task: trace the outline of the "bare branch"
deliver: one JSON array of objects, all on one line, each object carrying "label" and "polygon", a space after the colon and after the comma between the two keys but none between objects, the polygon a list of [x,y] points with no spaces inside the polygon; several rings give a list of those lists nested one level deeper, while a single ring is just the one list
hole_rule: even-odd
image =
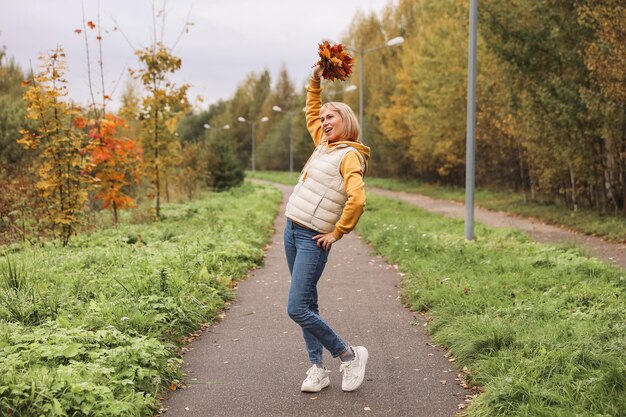
[{"label": "bare branch", "polygon": [[126,35],[119,24],[118,23],[116,19],[112,17],[112,20],[115,26],[115,29],[119,31],[127,42],[131,49],[134,51],[137,49],[132,43]]},{"label": "bare branch", "polygon": [[151,0],[152,18],[152,22],[153,30],[151,42],[153,45],[157,43],[156,30],[156,21],[155,4],[155,0]]},{"label": "bare branch", "polygon": [[106,114],[106,107],[107,95],[105,89],[104,69],[103,60],[102,38],[101,31],[100,6],[100,0],[98,0],[97,5],[98,8],[97,13],[98,30],[97,34],[97,38],[99,49],[99,62],[101,82],[102,106],[103,118]]},{"label": "bare branch", "polygon": [[91,102],[92,100],[91,106],[94,111],[96,111],[96,104],[95,97],[93,91],[92,79],[91,74],[91,62],[90,58],[89,45],[87,33],[87,28],[85,19],[85,15],[84,0],[81,0],[82,18],[83,30],[85,42],[87,62],[87,68],[88,84],[91,97]]},{"label": "bare branch", "polygon": [[118,78],[114,84],[114,86],[110,94],[111,99],[113,97],[116,90],[120,83],[122,77],[125,72],[126,72],[127,67],[126,64],[120,73],[120,74]]},{"label": "bare branch", "polygon": [[166,4],[166,0],[163,0],[162,7],[161,11],[160,12],[162,18],[161,29],[161,43],[165,44],[164,33],[165,29],[165,25],[166,11],[165,12]]},{"label": "bare branch", "polygon": [[172,46],[172,50],[174,50],[183,36],[183,34],[188,32],[188,28],[193,24],[190,21],[190,19],[192,11],[192,7],[190,7],[187,17],[184,23],[183,27],[180,32],[173,45]]}]

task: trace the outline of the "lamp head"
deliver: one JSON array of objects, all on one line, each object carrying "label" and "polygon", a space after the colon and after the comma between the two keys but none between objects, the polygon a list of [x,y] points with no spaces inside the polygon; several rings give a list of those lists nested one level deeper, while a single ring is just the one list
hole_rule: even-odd
[{"label": "lamp head", "polygon": [[404,41],[404,39],[402,36],[398,36],[388,41],[387,44],[389,46],[397,46],[401,45]]}]

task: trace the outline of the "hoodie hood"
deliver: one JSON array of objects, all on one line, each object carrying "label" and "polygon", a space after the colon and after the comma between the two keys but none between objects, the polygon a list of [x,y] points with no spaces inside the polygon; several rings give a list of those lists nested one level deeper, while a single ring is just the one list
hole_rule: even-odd
[{"label": "hoodie hood", "polygon": [[350,141],[338,141],[328,145],[329,149],[330,148],[341,145],[346,145],[351,147],[355,149],[360,153],[363,158],[365,162],[366,168],[366,173],[368,168],[368,162],[370,155],[370,149],[368,146],[364,145],[360,142]]}]

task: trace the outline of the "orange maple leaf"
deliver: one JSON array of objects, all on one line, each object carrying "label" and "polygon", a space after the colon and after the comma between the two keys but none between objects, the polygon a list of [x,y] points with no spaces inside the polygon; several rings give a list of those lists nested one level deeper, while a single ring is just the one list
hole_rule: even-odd
[{"label": "orange maple leaf", "polygon": [[87,25],[90,29],[95,29],[96,25],[92,22],[94,21],[89,21],[88,20]]},{"label": "orange maple leaf", "polygon": [[314,65],[320,65],[323,67],[322,78],[333,80],[336,79],[344,81],[349,77],[352,72],[351,69],[354,60],[345,50],[343,44],[338,44],[330,45],[329,41],[325,41],[318,45],[318,53],[321,59]]},{"label": "orange maple leaf", "polygon": [[87,121],[82,117],[78,117],[74,119],[74,126],[79,129],[86,127],[87,123]]},{"label": "orange maple leaf", "polygon": [[82,29],[76,29],[73,31],[77,34],[81,34],[82,33]]}]

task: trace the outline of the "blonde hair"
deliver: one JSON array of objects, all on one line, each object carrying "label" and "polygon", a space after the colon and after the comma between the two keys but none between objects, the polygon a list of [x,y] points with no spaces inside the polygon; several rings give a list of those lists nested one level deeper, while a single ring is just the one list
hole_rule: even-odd
[{"label": "blonde hair", "polygon": [[320,108],[320,114],[326,109],[337,111],[343,122],[343,130],[341,133],[342,140],[360,142],[360,128],[358,120],[352,109],[344,103],[340,102],[327,102]]}]

